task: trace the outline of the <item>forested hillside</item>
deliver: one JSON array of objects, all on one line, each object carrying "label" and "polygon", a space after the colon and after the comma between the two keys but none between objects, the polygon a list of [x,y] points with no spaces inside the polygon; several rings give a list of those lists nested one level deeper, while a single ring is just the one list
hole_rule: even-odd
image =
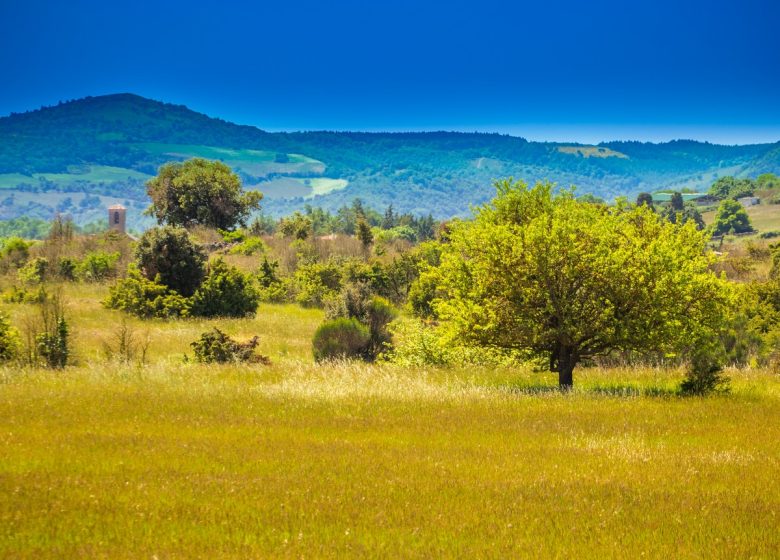
[{"label": "forested hillside", "polygon": [[309,203],[333,210],[359,197],[370,207],[383,208],[392,203],[398,211],[444,218],[468,213],[469,205],[483,202],[491,196],[493,178],[512,176],[528,180],[547,179],[610,200],[616,196],[668,188],[705,189],[716,177],[724,175],[747,176],[780,171],[780,144],[722,146],[683,140],[660,144],[633,142],[610,142],[598,146],[531,142],[519,137],[495,134],[440,132],[418,133],[373,133],[327,132],[269,133],[252,126],[241,126],[201,114],[182,106],[158,102],[130,94],[117,94],[72,101],[0,119],[0,218],[7,219],[23,215],[48,219],[57,212],[72,215],[80,225],[102,219],[104,206],[119,201],[128,206],[131,227],[144,226],[141,210],[148,205],[144,184],[164,162],[198,156],[225,161],[239,174],[246,186],[264,192],[263,210],[280,216]]}]

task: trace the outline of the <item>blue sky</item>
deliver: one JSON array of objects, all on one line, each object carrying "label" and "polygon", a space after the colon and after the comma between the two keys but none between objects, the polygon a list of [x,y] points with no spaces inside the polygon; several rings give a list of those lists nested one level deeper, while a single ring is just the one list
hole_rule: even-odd
[{"label": "blue sky", "polygon": [[536,139],[595,141],[624,138],[658,140],[685,137],[728,143],[780,141],[780,2],[772,0],[708,1],[616,1],[608,0],[540,2],[457,1],[283,1],[157,2],[0,0],[0,115],[89,95],[129,92],[188,106],[211,115],[271,130],[331,129],[344,130],[473,130],[506,132]]}]

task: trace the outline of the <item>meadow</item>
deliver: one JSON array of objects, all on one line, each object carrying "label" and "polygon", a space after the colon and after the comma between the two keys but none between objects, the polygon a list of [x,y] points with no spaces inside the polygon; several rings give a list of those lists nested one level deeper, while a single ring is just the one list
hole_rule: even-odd
[{"label": "meadow", "polygon": [[[0,558],[88,557],[92,558],[261,557],[575,557],[772,558],[780,555],[780,379],[772,370],[730,370],[732,393],[702,398],[678,396],[675,391],[684,371],[660,368],[578,368],[574,392],[559,394],[554,376],[527,368],[415,368],[357,363],[313,364],[310,340],[323,312],[290,305],[261,305],[254,319],[139,321],[101,307],[107,289],[103,285],[69,284],[64,286],[74,336],[75,364],[59,371],[6,367],[0,374]],[[191,341],[213,324],[239,338],[260,337],[259,352],[270,357],[272,365],[201,365],[185,359]],[[150,342],[145,366],[108,360],[103,348],[124,322]],[[3,304],[3,310],[19,325],[34,308],[26,304]]]}]

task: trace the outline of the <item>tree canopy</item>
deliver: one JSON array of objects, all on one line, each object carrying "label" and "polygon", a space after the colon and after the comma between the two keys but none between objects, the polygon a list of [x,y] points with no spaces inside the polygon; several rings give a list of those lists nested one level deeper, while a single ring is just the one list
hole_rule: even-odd
[{"label": "tree canopy", "polygon": [[734,233],[746,233],[754,231],[748,215],[742,204],[729,198],[721,202],[718,208],[712,227],[713,231],[713,235],[720,235]]},{"label": "tree canopy", "polygon": [[153,203],[146,212],[155,217],[160,224],[188,227],[202,225],[230,231],[239,224],[244,225],[252,210],[258,209],[262,194],[256,191],[245,192],[242,187],[240,178],[224,163],[200,158],[194,158],[184,162],[174,162],[163,165],[160,169],[157,177],[147,182],[147,192]]},{"label": "tree canopy", "polygon": [[557,371],[561,388],[572,386],[574,368],[580,361],[617,350],[648,352],[673,352],[682,350],[708,337],[712,339],[722,322],[729,293],[726,283],[709,270],[715,256],[705,250],[706,236],[691,223],[671,224],[644,206],[606,207],[577,201],[570,190],[555,194],[552,184],[540,183],[530,189],[524,182],[498,181],[495,200],[477,210],[474,220],[454,223],[448,241],[442,246],[441,265],[427,274],[437,276],[440,293],[433,305],[453,336],[476,345],[523,351],[533,358],[546,360],[551,371]]}]

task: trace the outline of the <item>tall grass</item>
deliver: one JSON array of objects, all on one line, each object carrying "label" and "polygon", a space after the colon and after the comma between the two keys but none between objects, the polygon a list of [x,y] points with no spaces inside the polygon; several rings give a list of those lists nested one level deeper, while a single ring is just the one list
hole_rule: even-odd
[{"label": "tall grass", "polygon": [[[340,362],[318,365],[312,362],[310,340],[323,315],[293,306],[262,306],[254,319],[126,322],[150,337],[146,366],[105,360],[103,340],[121,325],[121,315],[99,306],[105,287],[65,285],[78,363],[59,372],[5,367],[0,374],[0,557],[207,558],[322,557],[566,557],[771,558],[780,556],[780,484],[780,380],[774,371],[732,371],[732,394],[707,398],[682,398],[673,393],[684,372],[664,369],[583,369],[577,372],[575,392],[559,394],[552,375],[507,368],[418,369]],[[238,338],[260,335],[259,353],[271,356],[272,366],[204,365],[183,361],[191,341],[213,325]],[[26,305],[4,306],[16,321],[29,311]]]}]

